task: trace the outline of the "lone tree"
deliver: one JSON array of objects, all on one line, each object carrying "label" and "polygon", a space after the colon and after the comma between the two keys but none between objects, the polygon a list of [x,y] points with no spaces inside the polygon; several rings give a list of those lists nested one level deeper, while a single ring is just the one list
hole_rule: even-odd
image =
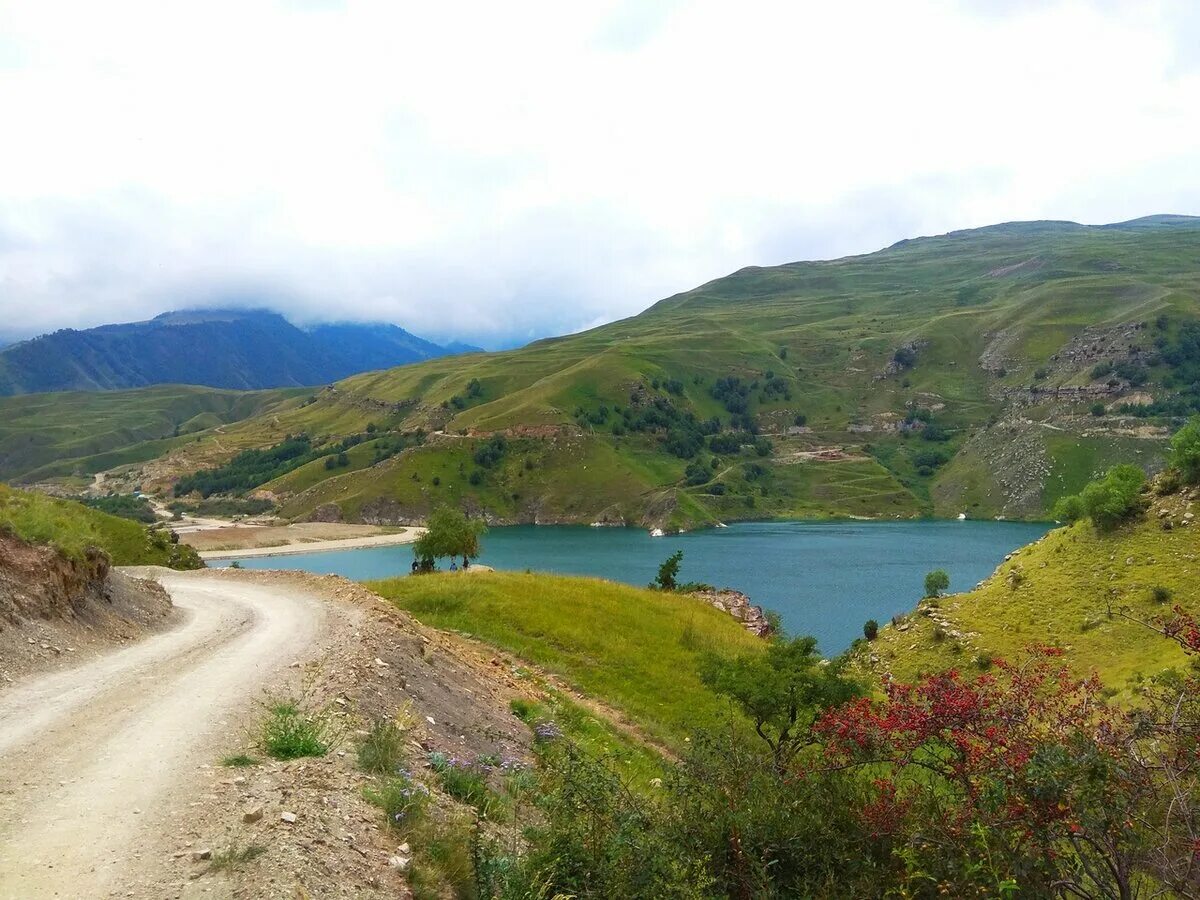
[{"label": "lone tree", "polygon": [[450,557],[476,558],[480,553],[480,537],[487,532],[483,521],[469,518],[459,510],[443,506],[429,516],[425,532],[414,544],[414,553],[424,569],[432,569],[435,559]]},{"label": "lone tree", "polygon": [[684,552],[679,549],[660,565],[656,578],[651,587],[664,591],[675,591],[678,586],[677,578]]},{"label": "lone tree", "polygon": [[948,575],[944,569],[938,569],[930,572],[926,575],[924,584],[925,588],[925,596],[928,598],[935,598],[940,596],[942,592],[948,589],[950,585],[950,580]]},{"label": "lone tree", "polygon": [[863,627],[864,638],[869,641],[873,641],[877,638],[879,626],[877,620],[871,619],[866,621]]},{"label": "lone tree", "polygon": [[838,662],[825,664],[818,652],[815,637],[772,640],[765,653],[757,652],[731,659],[713,655],[706,658],[701,671],[702,680],[710,688],[733,699],[754,723],[756,732],[770,748],[775,770],[782,775],[800,750],[813,744],[812,727],[826,709],[839,705],[859,695],[861,690],[857,684],[842,677]]}]

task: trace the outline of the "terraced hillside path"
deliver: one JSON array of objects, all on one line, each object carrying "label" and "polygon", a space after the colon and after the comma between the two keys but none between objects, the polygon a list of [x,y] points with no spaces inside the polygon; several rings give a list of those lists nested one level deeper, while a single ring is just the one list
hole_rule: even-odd
[{"label": "terraced hillside path", "polygon": [[352,635],[357,611],[284,586],[240,581],[213,573],[168,573],[157,575],[185,616],[181,626],[78,667],[23,682],[0,693],[0,898],[135,896],[127,887],[140,883],[140,872],[159,870],[178,845],[175,840],[205,790],[202,770],[213,765],[254,718],[263,688],[288,676],[294,662],[312,657],[317,636]]}]

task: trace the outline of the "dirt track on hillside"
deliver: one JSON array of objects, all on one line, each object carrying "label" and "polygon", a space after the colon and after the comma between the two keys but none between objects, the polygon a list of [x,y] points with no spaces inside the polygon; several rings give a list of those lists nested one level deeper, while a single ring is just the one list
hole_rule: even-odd
[{"label": "dirt track on hillside", "polygon": [[194,798],[197,769],[217,759],[269,678],[303,655],[327,617],[348,613],[331,609],[315,597],[269,585],[213,580],[200,575],[170,574],[160,578],[187,619],[181,627],[77,668],[26,682],[0,696],[0,894],[1,898],[104,897],[141,863],[157,864],[158,839]]},{"label": "dirt track on hillside", "polygon": [[[432,750],[454,755],[528,757],[529,731],[509,710],[512,698],[532,696],[516,660],[426,628],[367,590],[337,576],[221,569],[184,573],[158,569],[128,571],[160,579],[177,606],[173,628],[70,669],[26,678],[0,691],[0,898],[154,898],[318,897],[380,900],[408,896],[404,873],[390,865],[400,843],[362,793],[374,778],[357,769],[355,745],[366,723],[407,715],[411,767],[423,769]],[[297,698],[306,707],[330,716],[341,736],[328,756],[281,762],[265,759],[255,742],[266,696]],[[264,854],[236,871],[215,871],[203,854],[255,846]],[[252,768],[230,769],[219,764],[224,755],[247,753],[259,760]],[[245,818],[255,808],[262,818]]]}]

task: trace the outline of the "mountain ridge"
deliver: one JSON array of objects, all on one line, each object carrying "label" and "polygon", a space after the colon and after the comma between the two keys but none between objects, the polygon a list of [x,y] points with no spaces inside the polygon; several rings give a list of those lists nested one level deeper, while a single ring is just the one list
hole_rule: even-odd
[{"label": "mountain ridge", "polygon": [[214,388],[248,390],[325,384],[360,372],[434,358],[467,349],[442,347],[389,324],[328,323],[300,329],[280,314],[265,310],[201,308],[170,311],[140,322],[106,324],[88,329],[63,329],[0,348],[0,396],[70,390],[118,390],[164,384],[194,384]]}]

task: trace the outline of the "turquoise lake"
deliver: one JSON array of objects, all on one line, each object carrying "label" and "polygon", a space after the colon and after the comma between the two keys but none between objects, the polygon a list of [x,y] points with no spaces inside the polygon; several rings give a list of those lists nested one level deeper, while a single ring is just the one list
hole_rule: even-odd
[{"label": "turquoise lake", "polygon": [[[520,526],[492,528],[484,539],[481,562],[500,570],[530,570],[601,577],[643,586],[652,580],[660,563],[677,549],[684,552],[681,579],[743,590],[757,604],[778,612],[789,632],[815,635],[824,653],[836,655],[862,634],[863,622],[872,618],[884,623],[894,615],[911,610],[923,592],[924,575],[933,568],[944,568],[950,575],[952,591],[967,590],[991,573],[1007,553],[1042,536],[1050,526],[1032,523],[939,520],[895,522],[742,522],[722,528],[654,538],[641,529],[574,526]],[[299,569],[363,580],[408,574],[413,557],[410,547],[398,546],[247,559],[240,562],[247,569]]]}]

